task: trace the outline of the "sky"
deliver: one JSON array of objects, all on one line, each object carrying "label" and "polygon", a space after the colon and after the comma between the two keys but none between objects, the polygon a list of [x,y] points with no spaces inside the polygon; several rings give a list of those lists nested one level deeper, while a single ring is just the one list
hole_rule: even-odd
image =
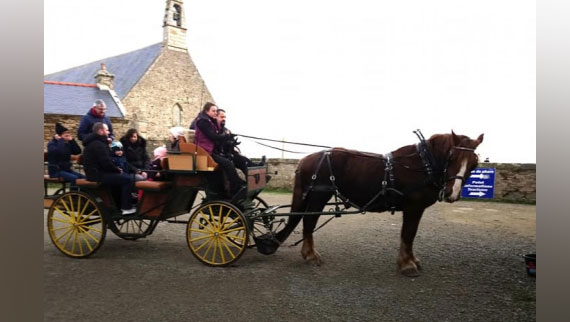
[{"label": "sky", "polygon": [[[419,142],[412,131],[420,129],[427,138],[433,134],[453,132],[475,138],[484,132],[484,142],[476,149],[481,159],[488,158],[491,162],[536,163],[536,3],[528,0],[433,1],[295,0],[282,1],[242,0],[185,0],[184,5],[190,55],[219,107],[227,111],[227,126],[235,133],[258,137],[339,147],[377,153],[387,153],[402,146]],[[46,0],[44,4],[44,75],[134,50],[162,41],[162,24],[166,0]],[[241,138],[241,151],[251,158],[259,156],[297,158],[322,149],[269,142],[264,143],[300,153],[283,152],[262,146],[247,138]]]}]

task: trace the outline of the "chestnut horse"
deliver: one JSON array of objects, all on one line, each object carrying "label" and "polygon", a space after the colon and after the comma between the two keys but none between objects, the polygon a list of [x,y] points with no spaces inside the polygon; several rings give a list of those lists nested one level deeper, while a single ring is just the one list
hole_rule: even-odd
[{"label": "chestnut horse", "polygon": [[[467,178],[479,162],[474,150],[483,140],[483,133],[475,141],[464,135],[448,134],[435,134],[426,141],[418,130],[420,144],[404,146],[386,155],[366,153],[340,148],[336,148],[311,154],[301,160],[296,170],[291,208],[291,212],[321,212],[332,196],[336,194],[345,202],[360,210],[374,212],[403,211],[403,223],[401,231],[401,244],[397,262],[400,272],[407,276],[419,276],[420,262],[413,252],[413,243],[423,211],[440,199],[450,203],[459,200],[461,189]],[[275,249],[284,242],[298,224],[303,218],[303,243],[301,253],[305,260],[316,265],[322,264],[321,257],[314,247],[313,232],[320,215],[291,215],[284,229],[277,233],[274,240]]]}]

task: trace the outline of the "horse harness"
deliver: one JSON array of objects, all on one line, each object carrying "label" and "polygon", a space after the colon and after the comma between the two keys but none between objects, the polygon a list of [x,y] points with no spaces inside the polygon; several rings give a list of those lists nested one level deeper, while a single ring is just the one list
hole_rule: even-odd
[{"label": "horse harness", "polygon": [[[369,202],[362,207],[355,204],[340,192],[335,182],[335,177],[333,173],[330,158],[331,150],[324,151],[315,168],[311,178],[311,182],[307,190],[303,192],[302,199],[305,200],[309,192],[314,191],[334,191],[335,201],[338,209],[338,200],[340,199],[346,208],[353,207],[358,209],[364,213],[380,196],[385,196],[385,205],[393,215],[396,210],[396,203],[390,197],[396,195],[403,197],[405,193],[395,188],[394,163],[392,153],[388,153],[381,157],[385,164],[384,175],[381,184],[381,189]],[[438,167],[438,163],[429,149],[425,139],[420,130],[414,131],[420,141],[416,146],[417,153],[420,157],[422,162],[422,169],[426,174],[426,178],[421,186],[434,185],[439,191],[437,200],[442,201],[445,193],[445,184],[447,181],[459,179],[465,184],[465,177],[458,175],[447,177],[447,169],[454,150],[458,150],[469,151],[474,153],[475,149],[471,148],[455,146],[451,148],[442,169]],[[329,176],[330,186],[320,187],[315,186],[317,175],[324,161],[326,159],[329,172]],[[437,176],[436,173],[441,173],[441,176]]]}]

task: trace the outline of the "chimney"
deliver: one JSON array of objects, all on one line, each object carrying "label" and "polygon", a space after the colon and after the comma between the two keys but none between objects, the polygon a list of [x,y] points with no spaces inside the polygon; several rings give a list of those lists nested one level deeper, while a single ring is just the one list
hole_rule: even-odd
[{"label": "chimney", "polygon": [[113,85],[114,75],[107,71],[106,67],[104,63],[101,63],[101,67],[99,71],[98,70],[95,76],[96,82],[97,87],[102,90],[113,90]]}]

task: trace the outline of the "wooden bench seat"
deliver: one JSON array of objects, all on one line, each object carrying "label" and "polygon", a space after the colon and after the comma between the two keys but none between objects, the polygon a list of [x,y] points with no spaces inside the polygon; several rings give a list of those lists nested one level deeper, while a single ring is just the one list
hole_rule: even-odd
[{"label": "wooden bench seat", "polygon": [[48,175],[44,175],[44,181],[55,183],[64,183],[65,181],[64,179],[59,177],[53,178],[52,178]]},{"label": "wooden bench seat", "polygon": [[92,188],[98,188],[101,184],[101,183],[90,181],[89,181],[85,179],[76,179],[76,185],[78,186]]},{"label": "wooden bench seat", "polygon": [[172,183],[167,181],[139,181],[134,184],[137,189],[155,191],[159,191],[163,190],[172,186]]}]

